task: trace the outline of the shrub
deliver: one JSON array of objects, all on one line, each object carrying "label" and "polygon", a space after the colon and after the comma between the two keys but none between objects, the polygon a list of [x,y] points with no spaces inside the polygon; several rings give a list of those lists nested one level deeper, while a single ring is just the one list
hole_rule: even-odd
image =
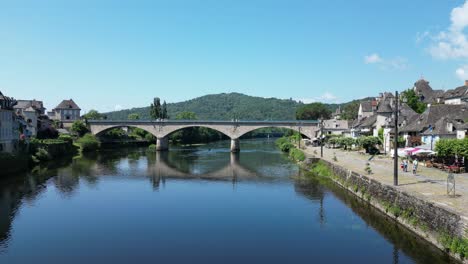
[{"label": "shrub", "polygon": [[292,148],[290,151],[290,157],[297,161],[303,161],[305,160],[305,156],[304,152],[299,149],[295,148]]},{"label": "shrub", "polygon": [[69,135],[65,134],[61,134],[60,136],[59,134],[58,140],[60,140],[71,143],[73,142],[73,138]]},{"label": "shrub", "polygon": [[154,142],[156,141],[156,137],[153,135],[149,133],[147,133],[144,138],[146,138],[144,139],[150,142]]},{"label": "shrub", "polygon": [[86,125],[83,121],[79,120],[77,120],[72,124],[71,131],[75,133],[80,137],[84,135],[89,131]]},{"label": "shrub", "polygon": [[363,169],[369,174],[373,173],[372,172],[372,170],[369,163],[367,163],[365,168]]},{"label": "shrub", "polygon": [[157,150],[157,145],[155,144],[151,144],[148,148],[148,150],[155,151]]},{"label": "shrub", "polygon": [[285,152],[289,152],[294,146],[290,141],[288,138],[283,137],[278,139],[275,142],[275,144],[279,147],[281,151]]},{"label": "shrub", "polygon": [[43,161],[47,161],[50,160],[50,156],[46,149],[42,148],[38,148],[36,152],[32,157],[33,162],[38,163]]},{"label": "shrub", "polygon": [[84,136],[77,141],[81,146],[83,152],[87,152],[96,150],[99,148],[100,144],[96,137],[90,134],[85,134]]}]

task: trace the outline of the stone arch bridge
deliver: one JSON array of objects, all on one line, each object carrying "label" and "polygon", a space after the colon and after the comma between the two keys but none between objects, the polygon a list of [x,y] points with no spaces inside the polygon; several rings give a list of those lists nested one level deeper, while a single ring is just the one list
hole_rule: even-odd
[{"label": "stone arch bridge", "polygon": [[88,120],[88,125],[92,134],[98,136],[108,130],[113,128],[124,127],[133,127],[140,128],[154,135],[157,139],[157,150],[168,150],[168,135],[181,129],[192,127],[206,127],[220,132],[227,136],[231,139],[231,152],[238,152],[240,149],[239,138],[246,133],[262,128],[285,128],[294,130],[309,138],[313,138],[318,128],[318,121],[253,121],[211,121],[189,120],[157,120],[153,121],[137,120],[113,121],[115,120]]}]

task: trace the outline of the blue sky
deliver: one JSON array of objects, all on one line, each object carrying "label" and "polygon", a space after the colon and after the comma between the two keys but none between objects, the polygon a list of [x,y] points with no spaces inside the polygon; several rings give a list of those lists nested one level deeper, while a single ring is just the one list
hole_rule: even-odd
[{"label": "blue sky", "polygon": [[104,111],[150,105],[153,97],[157,96],[169,102],[177,102],[212,93],[239,92],[256,96],[301,99],[305,101],[340,102],[375,95],[383,91],[405,90],[423,75],[435,89],[450,89],[460,85],[468,76],[468,42],[465,37],[465,28],[468,24],[468,6],[462,1],[449,0],[439,1],[350,1],[248,0],[94,1],[0,1],[0,92],[18,99],[42,99],[50,110],[63,99],[73,98],[85,111],[92,109]]}]

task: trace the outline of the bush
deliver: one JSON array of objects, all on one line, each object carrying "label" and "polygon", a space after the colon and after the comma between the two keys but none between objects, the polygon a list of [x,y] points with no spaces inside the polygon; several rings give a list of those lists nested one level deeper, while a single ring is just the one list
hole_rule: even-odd
[{"label": "bush", "polygon": [[58,140],[61,140],[66,142],[71,143],[73,142],[73,138],[69,135],[65,134],[61,134],[60,136],[59,134]]},{"label": "bush", "polygon": [[144,138],[146,138],[144,139],[150,142],[154,142],[156,141],[156,137],[150,133],[147,133]]},{"label": "bush", "polygon": [[285,152],[289,152],[294,146],[287,137],[283,137],[278,139],[275,142],[275,144],[279,147],[281,151]]},{"label": "bush", "polygon": [[155,144],[151,144],[148,148],[148,150],[155,151],[157,150],[157,145]]},{"label": "bush", "polygon": [[454,157],[455,155],[462,156],[466,158],[468,158],[468,138],[466,138],[461,140],[459,139],[441,139],[436,142],[435,149],[436,152],[439,157]]},{"label": "bush", "polygon": [[305,156],[304,152],[299,149],[295,148],[291,148],[290,151],[289,156],[296,161],[303,161],[305,160]]},{"label": "bush", "polygon": [[82,136],[89,132],[89,131],[86,125],[83,121],[79,120],[77,120],[72,124],[71,131],[75,133],[79,136],[81,137]]},{"label": "bush", "polygon": [[38,148],[36,152],[32,157],[33,162],[38,163],[43,161],[47,161],[50,160],[51,157],[50,156],[46,149],[42,148]]},{"label": "bush", "polygon": [[98,141],[96,137],[90,134],[85,134],[82,138],[78,139],[77,144],[78,142],[81,146],[83,152],[88,152],[97,150],[100,146],[100,142]]}]

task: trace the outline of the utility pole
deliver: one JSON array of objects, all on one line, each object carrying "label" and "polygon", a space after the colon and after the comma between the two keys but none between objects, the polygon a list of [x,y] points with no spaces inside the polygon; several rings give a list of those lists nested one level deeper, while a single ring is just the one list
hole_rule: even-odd
[{"label": "utility pole", "polygon": [[320,123],[321,132],[320,135],[321,139],[320,137],[321,154],[321,158],[323,158],[323,118],[321,118]]},{"label": "utility pole", "polygon": [[394,144],[394,186],[397,186],[398,184],[398,116],[399,112],[398,108],[399,100],[399,95],[397,90],[395,93],[395,98],[396,100],[394,118],[395,116],[395,125]]}]

